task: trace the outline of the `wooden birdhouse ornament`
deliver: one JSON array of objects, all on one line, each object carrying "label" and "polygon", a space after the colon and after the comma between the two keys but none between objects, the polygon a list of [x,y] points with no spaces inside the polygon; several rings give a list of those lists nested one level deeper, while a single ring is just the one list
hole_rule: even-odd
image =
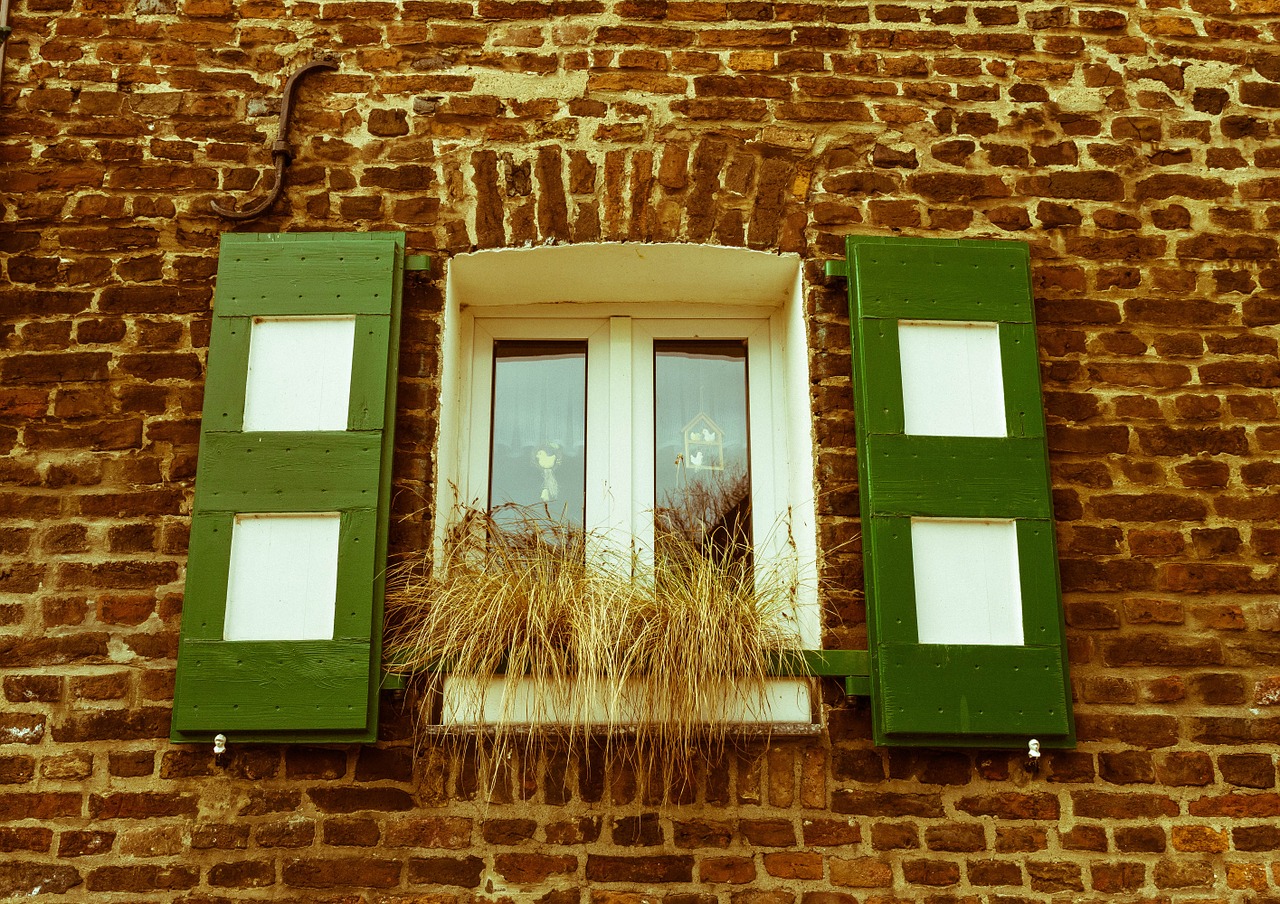
[{"label": "wooden birdhouse ornament", "polygon": [[684,448],[684,462],[689,470],[705,470],[724,471],[724,432],[711,417],[704,413],[700,413],[683,428]]}]

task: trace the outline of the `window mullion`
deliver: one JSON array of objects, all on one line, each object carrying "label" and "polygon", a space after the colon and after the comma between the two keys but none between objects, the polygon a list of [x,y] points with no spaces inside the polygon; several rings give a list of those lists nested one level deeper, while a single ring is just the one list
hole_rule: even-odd
[{"label": "window mullion", "polygon": [[633,337],[632,318],[625,316],[609,317],[608,333],[607,414],[599,423],[605,432],[593,431],[593,435],[606,444],[607,460],[601,483],[603,487],[604,503],[603,533],[607,554],[621,562],[628,562],[633,530],[632,508],[633,488],[633,374],[632,353]]}]

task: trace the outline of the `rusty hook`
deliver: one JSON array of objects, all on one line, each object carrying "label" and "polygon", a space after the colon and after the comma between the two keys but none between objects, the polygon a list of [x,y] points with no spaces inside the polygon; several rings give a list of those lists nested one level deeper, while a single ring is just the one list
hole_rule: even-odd
[{"label": "rusty hook", "polygon": [[276,202],[283,191],[286,171],[292,160],[293,155],[287,140],[290,116],[297,86],[303,76],[320,69],[338,69],[338,61],[326,58],[316,60],[305,65],[289,77],[284,87],[281,105],[277,138],[271,147],[276,174],[274,186],[266,198],[250,207],[237,211],[232,207],[224,207],[216,201],[209,202],[213,211],[223,217],[240,221],[247,221],[262,215]]}]

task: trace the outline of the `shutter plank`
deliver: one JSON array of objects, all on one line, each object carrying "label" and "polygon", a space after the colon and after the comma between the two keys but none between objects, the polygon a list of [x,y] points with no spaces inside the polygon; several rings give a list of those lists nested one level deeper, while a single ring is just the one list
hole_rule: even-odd
[{"label": "shutter plank", "polygon": [[396,248],[392,242],[340,242],[304,238],[289,242],[250,242],[225,245],[219,263],[217,304],[221,316],[317,316],[351,314],[385,314],[390,308],[393,289],[384,275],[396,265]]},{"label": "shutter plank", "polygon": [[218,640],[186,640],[180,645],[179,656],[192,664],[184,672],[176,694],[196,702],[174,710],[174,727],[180,731],[193,731],[218,724],[249,730],[359,729],[365,727],[370,645],[368,638],[362,641],[246,641],[231,643]]},{"label": "shutter plank", "polygon": [[877,514],[903,514],[983,518],[1031,517],[1044,519],[1052,514],[1046,487],[1043,440],[1022,438],[1000,439],[961,437],[904,436],[900,434],[867,436],[866,450],[869,481],[866,491]]},{"label": "shutter plank", "polygon": [[[883,731],[890,735],[977,735],[973,743],[984,746],[990,743],[987,737],[1014,734],[1030,737],[1062,735],[1066,721],[1065,701],[1067,697],[1058,647],[1017,647],[934,645],[888,643],[880,646],[879,661]],[[953,685],[953,693],[939,694],[939,685]]]},{"label": "shutter plank", "polygon": [[287,433],[208,433],[203,437],[196,491],[196,507],[208,511],[271,512],[329,511],[354,507],[376,508],[382,438],[380,432],[291,432]]}]

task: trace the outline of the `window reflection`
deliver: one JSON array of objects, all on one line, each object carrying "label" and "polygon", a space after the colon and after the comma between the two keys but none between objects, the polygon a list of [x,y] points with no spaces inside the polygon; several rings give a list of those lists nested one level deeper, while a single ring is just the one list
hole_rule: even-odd
[{"label": "window reflection", "polygon": [[581,530],[584,522],[586,419],[586,342],[574,341],[495,341],[494,348],[489,506],[498,525],[518,529],[535,522],[548,522]]},{"label": "window reflection", "polygon": [[749,566],[751,537],[748,399],[746,345],[742,340],[666,340],[655,342],[654,365],[655,451],[655,528],[660,548],[664,538],[687,541],[683,545],[722,561],[732,560]]}]

